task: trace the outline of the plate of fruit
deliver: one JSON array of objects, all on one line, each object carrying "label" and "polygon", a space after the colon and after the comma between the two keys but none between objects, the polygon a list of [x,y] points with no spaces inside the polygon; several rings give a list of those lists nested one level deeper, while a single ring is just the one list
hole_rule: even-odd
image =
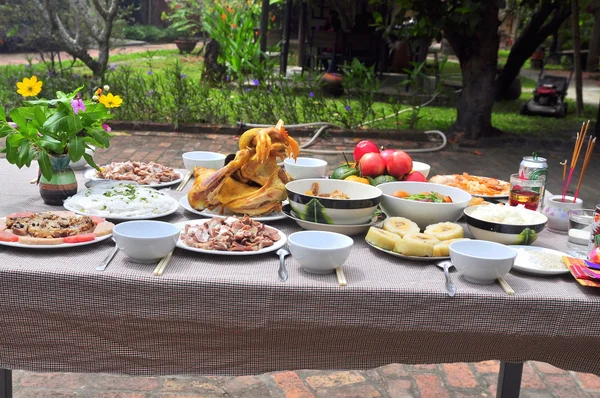
[{"label": "plate of fruit", "polygon": [[423,261],[427,262],[449,258],[449,246],[452,242],[465,239],[463,227],[455,223],[447,222],[438,223],[427,226],[422,233],[417,223],[403,217],[389,217],[383,223],[382,228],[374,226],[370,227],[365,239],[370,246],[393,256],[414,261]]}]

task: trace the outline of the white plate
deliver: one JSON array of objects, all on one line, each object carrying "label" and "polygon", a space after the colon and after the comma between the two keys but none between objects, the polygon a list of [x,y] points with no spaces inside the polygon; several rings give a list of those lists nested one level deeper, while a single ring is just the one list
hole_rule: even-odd
[{"label": "white plate", "polygon": [[77,206],[76,208],[72,203],[68,202],[73,198],[85,196],[88,191],[98,195],[111,189],[120,184],[128,185],[128,182],[121,182],[117,183],[113,182],[95,186],[81,191],[66,200],[63,205],[65,209],[72,211],[80,215],[95,215],[106,219],[118,221],[143,220],[153,219],[163,217],[175,213],[179,207],[177,200],[162,192],[152,189],[148,186],[144,186],[134,185],[155,195],[162,195],[166,197],[170,203],[169,209],[161,213],[148,213],[144,215],[126,216],[116,213],[100,214],[89,209],[86,211]]},{"label": "white plate", "polygon": [[[186,194],[179,200],[179,204],[186,210],[204,217],[222,217],[231,215],[235,215],[242,216],[242,214],[237,214],[227,211],[223,214],[219,214],[218,208],[213,210],[203,209],[205,210],[198,210],[191,207]],[[273,212],[267,215],[251,217],[253,220],[261,222],[281,220],[288,218],[282,211],[277,213]]]},{"label": "white plate", "polygon": [[302,228],[308,230],[317,230],[322,231],[335,232],[350,236],[356,235],[367,231],[370,227],[383,221],[386,217],[385,213],[381,212],[379,217],[376,216],[368,223],[357,225],[335,225],[311,222],[300,219],[291,209],[291,205],[287,204],[283,206],[282,212],[288,217],[293,220]]},{"label": "white plate", "polygon": [[[541,247],[531,246],[511,245],[510,247],[517,250],[518,254],[512,269],[526,273],[540,275],[555,275],[569,273],[567,266],[562,263],[562,256],[569,256],[565,253],[551,249]],[[558,258],[557,262],[560,262],[564,268],[544,268],[539,266],[532,262],[534,260],[540,261],[540,258],[531,258],[537,255],[534,253],[546,253],[547,256],[557,257]]]},{"label": "white plate", "polygon": [[64,249],[66,248],[83,246],[100,242],[112,237],[112,233],[107,235],[101,236],[91,241],[75,243],[66,243],[55,245],[43,245],[23,244],[16,242],[8,242],[0,241],[0,245],[14,247],[32,249]]},{"label": "white plate", "polygon": [[[260,254],[271,252],[277,250],[285,245],[287,241],[287,236],[281,231],[275,228],[268,226],[277,231],[280,237],[280,241],[274,242],[274,246],[270,246],[257,251],[245,251],[241,252],[231,251],[225,251],[209,250],[191,247],[186,245],[180,238],[177,243],[177,247],[187,250],[202,253],[214,255],[235,256],[244,256]],[[211,220],[205,219],[200,219],[198,220],[192,220],[173,224],[176,226],[183,232],[186,224],[195,225],[203,224]],[[253,220],[257,221],[254,217]]]},{"label": "white plate", "polygon": [[439,260],[445,260],[451,258],[449,256],[433,257],[425,257],[409,256],[405,255],[378,247],[369,242],[365,240],[366,243],[372,247],[378,250],[396,257],[404,259],[413,261],[428,262],[432,263]]},{"label": "white plate", "polygon": [[[155,188],[159,188],[168,187],[180,183],[183,179],[184,175],[178,171],[174,172],[179,175],[178,179],[169,182],[165,182],[154,184],[138,184],[141,186],[146,186]],[[96,176],[97,170],[92,168],[84,172],[84,177],[90,180],[95,181],[117,181],[117,180],[112,180],[100,178]],[[129,182],[133,180],[118,180],[120,182]]]}]

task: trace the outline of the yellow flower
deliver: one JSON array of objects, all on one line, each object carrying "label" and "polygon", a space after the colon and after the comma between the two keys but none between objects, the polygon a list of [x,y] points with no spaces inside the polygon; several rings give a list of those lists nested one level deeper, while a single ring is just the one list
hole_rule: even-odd
[{"label": "yellow flower", "polygon": [[107,108],[113,108],[121,106],[121,105],[123,101],[118,95],[113,96],[113,95],[114,94],[110,93],[109,94],[100,96],[98,101],[102,104]]},{"label": "yellow flower", "polygon": [[42,81],[38,81],[36,76],[34,75],[30,78],[24,78],[22,82],[17,82],[17,89],[18,87],[17,93],[24,97],[35,96],[41,91],[42,85]]}]

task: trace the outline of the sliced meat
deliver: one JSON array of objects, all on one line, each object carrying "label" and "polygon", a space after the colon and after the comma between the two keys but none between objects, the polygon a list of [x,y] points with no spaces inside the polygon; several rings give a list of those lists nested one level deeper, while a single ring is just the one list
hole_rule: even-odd
[{"label": "sliced meat", "polygon": [[113,233],[112,232],[114,225],[113,223],[106,221],[105,221],[96,225],[95,230],[94,228],[93,232],[97,237],[102,236],[109,235],[107,234]]}]

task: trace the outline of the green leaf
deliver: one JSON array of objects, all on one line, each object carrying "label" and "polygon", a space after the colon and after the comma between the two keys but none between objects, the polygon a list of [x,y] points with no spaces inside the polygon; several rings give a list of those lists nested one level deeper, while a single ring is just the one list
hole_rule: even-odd
[{"label": "green leaf", "polygon": [[69,113],[64,110],[59,108],[53,115],[49,117],[43,125],[43,128],[49,131],[54,132],[69,132],[69,121],[70,117]]},{"label": "green leaf", "polygon": [[2,121],[6,122],[6,116],[4,108],[3,108],[1,104],[0,107],[0,121]]},{"label": "green leaf", "polygon": [[52,137],[45,135],[41,137],[40,136],[39,142],[40,146],[45,149],[55,153],[63,153],[64,151],[64,147],[62,143],[58,140]]},{"label": "green leaf", "polygon": [[40,150],[38,160],[39,165],[43,176],[49,181],[52,177],[52,168],[50,160],[48,155],[46,151],[42,150]]},{"label": "green leaf", "polygon": [[68,146],[68,150],[69,156],[72,162],[75,162],[81,159],[81,158],[85,152],[85,149],[83,137],[73,136],[69,142]]},{"label": "green leaf", "polygon": [[27,124],[26,118],[21,114],[21,108],[16,108],[12,110],[11,110],[9,114],[9,115],[13,122],[18,124],[19,128],[25,128]]},{"label": "green leaf", "polygon": [[14,133],[8,137],[6,141],[9,146],[18,147],[20,144],[25,138],[22,134],[18,133]]},{"label": "green leaf", "polygon": [[33,111],[34,117],[35,122],[41,127],[45,123],[46,119],[46,116],[44,110],[40,107],[35,107]]},{"label": "green leaf", "polygon": [[22,167],[28,160],[31,161],[28,157],[30,153],[30,147],[29,142],[25,141],[21,143],[17,157],[17,163],[16,161],[17,166]]},{"label": "green leaf", "polygon": [[87,153],[84,152],[83,157],[87,162],[88,164],[94,168],[99,171],[100,170],[99,166],[95,163],[92,156]]}]

